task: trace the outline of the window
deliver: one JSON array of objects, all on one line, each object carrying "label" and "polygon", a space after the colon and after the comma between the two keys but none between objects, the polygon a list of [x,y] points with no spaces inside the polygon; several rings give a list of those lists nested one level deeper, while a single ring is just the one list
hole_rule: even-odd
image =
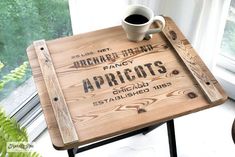
[{"label": "window", "polygon": [[222,57],[222,59],[218,60],[219,64],[225,68],[233,72],[235,72],[235,0],[232,0],[231,3],[229,10],[229,11],[225,27],[224,32],[224,33],[221,45],[220,57]]},{"label": "window", "polygon": [[222,39],[220,51],[219,55],[217,59],[217,74],[221,83],[224,87],[229,96],[233,99],[235,99],[235,94],[233,90],[235,89],[235,42],[235,0],[231,0],[231,1],[226,22]]},{"label": "window", "polygon": [[39,106],[39,101],[37,96],[36,89],[33,82],[31,71],[26,53],[26,49],[33,41],[41,39],[47,40],[65,36],[72,35],[72,31],[69,11],[68,0],[23,0],[5,1],[1,0],[0,3],[0,71],[0,106],[3,106],[9,116],[13,116],[24,126],[30,125],[33,120],[29,121],[29,118],[35,118],[42,114]]}]

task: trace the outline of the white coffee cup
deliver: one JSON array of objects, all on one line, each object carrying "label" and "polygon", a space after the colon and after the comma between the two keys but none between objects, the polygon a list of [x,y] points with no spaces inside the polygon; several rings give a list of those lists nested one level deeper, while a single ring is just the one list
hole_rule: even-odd
[{"label": "white coffee cup", "polygon": [[[150,35],[156,33],[161,32],[163,28],[164,30],[165,25],[165,21],[163,17],[161,16],[154,16],[154,15],[153,11],[149,8],[145,6],[141,5],[129,5],[123,17],[122,22],[122,26],[126,33],[128,40],[138,42],[138,41],[142,41],[145,37],[149,38]],[[139,24],[133,23],[126,21],[126,18],[131,15],[141,15],[147,18],[149,20],[144,23]],[[158,21],[162,24],[161,25],[160,28],[150,29],[149,29],[152,23]]]}]

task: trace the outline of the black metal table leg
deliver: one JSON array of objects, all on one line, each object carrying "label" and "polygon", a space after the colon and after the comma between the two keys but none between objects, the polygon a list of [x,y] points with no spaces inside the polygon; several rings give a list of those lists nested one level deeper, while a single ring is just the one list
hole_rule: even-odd
[{"label": "black metal table leg", "polygon": [[76,151],[75,153],[75,148],[71,148],[73,149],[69,149],[67,150],[69,157],[75,157]]},{"label": "black metal table leg", "polygon": [[177,157],[177,152],[176,143],[175,134],[174,121],[172,120],[171,120],[167,121],[167,122],[168,138],[169,142],[170,156],[173,157]]}]

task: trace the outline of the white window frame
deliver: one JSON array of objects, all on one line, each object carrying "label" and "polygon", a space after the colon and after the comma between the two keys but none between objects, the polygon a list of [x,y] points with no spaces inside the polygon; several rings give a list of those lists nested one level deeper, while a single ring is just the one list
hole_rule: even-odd
[{"label": "white window frame", "polygon": [[[227,93],[228,94],[230,98],[235,100],[235,91],[234,93],[235,85],[235,61],[234,57],[221,53],[220,52],[216,58],[216,65],[213,71],[216,76],[218,80],[224,88]],[[221,42],[219,42],[221,45],[223,35],[224,33],[225,25],[227,20],[226,20],[221,29],[222,34],[218,40]],[[223,15],[225,15],[224,18],[227,19],[228,13],[228,12],[230,5],[229,5],[226,11],[226,14]]]},{"label": "white window frame", "polygon": [[221,66],[221,67],[230,72],[235,74],[235,59],[231,56],[223,54],[219,54],[219,59],[217,61],[217,65]]}]

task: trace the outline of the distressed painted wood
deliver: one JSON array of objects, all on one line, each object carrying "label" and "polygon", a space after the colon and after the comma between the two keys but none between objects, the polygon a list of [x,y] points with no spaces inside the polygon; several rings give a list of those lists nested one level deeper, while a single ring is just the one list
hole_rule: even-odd
[{"label": "distressed painted wood", "polygon": [[50,100],[55,116],[60,132],[63,142],[66,145],[78,142],[78,137],[71,118],[70,115],[63,93],[60,87],[60,84],[57,78],[57,74],[56,73],[53,65],[53,61],[51,58],[50,53],[47,47],[45,40],[34,41],[34,46],[35,50],[38,60],[43,77]]},{"label": "distressed painted wood", "polygon": [[[110,28],[64,38],[54,40],[46,42],[60,86],[67,104],[74,126],[79,137],[79,141],[75,143],[67,145],[63,143],[62,139],[49,96],[49,90],[47,90],[34,47],[33,45],[27,48],[27,52],[43,110],[52,142],[56,149],[67,149],[138,129],[151,125],[218,105],[223,103],[227,97],[223,90],[207,68],[203,68],[203,72],[213,85],[222,96],[218,101],[208,101],[206,96],[203,92],[198,83],[179,56],[172,45],[162,33],[154,34],[152,40],[145,40],[137,43],[128,41],[124,32],[121,26]],[[194,57],[198,55],[195,52],[190,50],[193,48],[171,19],[166,18],[167,25],[176,32],[177,36],[184,44],[184,48],[191,51],[187,52]],[[202,63],[199,57],[196,57],[200,64]]]}]

